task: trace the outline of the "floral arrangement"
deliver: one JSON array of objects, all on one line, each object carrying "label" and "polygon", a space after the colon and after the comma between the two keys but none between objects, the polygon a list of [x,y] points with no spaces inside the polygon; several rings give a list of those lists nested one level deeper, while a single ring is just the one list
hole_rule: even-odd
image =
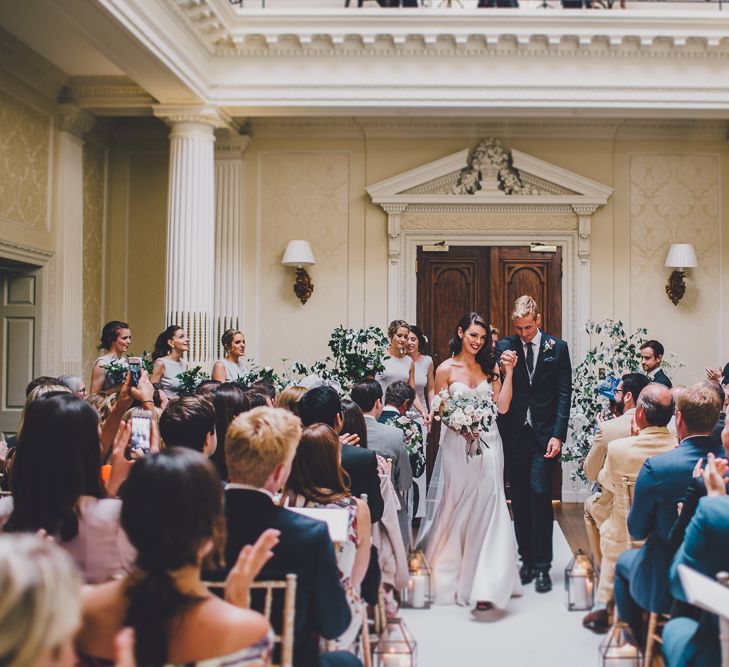
[{"label": "floral arrangement", "polygon": [[111,380],[111,384],[108,386],[119,386],[124,383],[129,369],[126,359],[122,360],[113,360],[101,366],[106,371],[107,375]]},{"label": "floral arrangement", "polygon": [[340,388],[340,392],[344,397],[348,394],[354,384],[366,375],[373,375],[384,370],[383,362],[388,341],[380,327],[369,327],[365,329],[351,329],[340,326],[332,331],[328,345],[333,355],[308,366],[300,362],[294,363],[288,378],[291,384],[304,377],[315,376],[327,382],[335,383]]},{"label": "floral arrangement", "polygon": [[468,396],[456,390],[451,394],[444,388],[434,396],[432,406],[436,413],[434,418],[441,421],[447,426],[462,435],[466,440],[466,454],[467,458],[482,454],[484,445],[488,448],[488,444],[482,439],[482,435],[490,430],[491,426],[495,419],[497,410],[490,391],[482,392],[475,392]]},{"label": "floral arrangement", "polygon": [[[623,322],[606,319],[598,322],[589,321],[586,325],[586,331],[596,342],[588,351],[583,361],[573,369],[573,388],[567,445],[563,451],[562,460],[567,461],[576,461],[579,467],[573,475],[585,479],[581,466],[594,441],[594,431],[597,415],[606,409],[610,400],[602,394],[607,377],[616,385],[615,379],[628,372],[642,372],[640,364],[640,347],[647,334],[646,328],[640,328],[630,333],[626,332]],[[662,367],[669,371],[685,366],[671,353],[666,353],[662,362]]]},{"label": "floral arrangement", "polygon": [[176,378],[180,380],[180,386],[178,390],[179,396],[186,396],[193,395],[200,384],[205,380],[210,379],[210,376],[206,373],[202,371],[202,367],[198,365],[181,373],[176,375]]},{"label": "floral arrangement", "polygon": [[277,392],[280,391],[289,384],[287,378],[280,375],[270,366],[261,366],[252,361],[248,360],[248,364],[249,370],[232,382],[245,390],[249,389],[254,382],[263,381],[273,384]]},{"label": "floral arrangement", "polygon": [[411,467],[413,476],[417,478],[421,476],[425,470],[426,463],[423,442],[423,433],[419,424],[405,414],[398,417],[389,419],[386,423],[397,428],[403,432],[404,436],[405,446],[408,452]]}]

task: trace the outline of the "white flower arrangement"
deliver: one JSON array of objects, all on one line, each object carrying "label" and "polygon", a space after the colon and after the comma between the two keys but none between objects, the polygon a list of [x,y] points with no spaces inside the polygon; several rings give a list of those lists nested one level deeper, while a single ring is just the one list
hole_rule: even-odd
[{"label": "white flower arrangement", "polygon": [[413,475],[415,477],[420,477],[424,472],[426,464],[423,443],[423,433],[419,424],[405,414],[395,418],[389,419],[386,423],[399,429],[403,432],[404,438],[404,443],[408,453]]},{"label": "white flower arrangement", "polygon": [[434,418],[457,432],[467,440],[466,451],[467,458],[483,454],[483,446],[488,448],[488,444],[483,440],[482,436],[489,431],[496,417],[497,411],[491,391],[477,392],[467,395],[456,390],[451,395],[448,390],[444,389],[434,396],[432,406],[436,413]]}]

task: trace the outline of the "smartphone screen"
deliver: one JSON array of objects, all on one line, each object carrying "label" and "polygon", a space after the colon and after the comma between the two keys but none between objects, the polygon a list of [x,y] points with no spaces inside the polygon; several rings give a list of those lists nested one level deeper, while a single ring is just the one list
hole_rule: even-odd
[{"label": "smartphone screen", "polygon": [[147,416],[132,416],[131,421],[131,425],[132,429],[130,445],[132,449],[138,449],[145,452],[149,452],[150,446],[151,418]]},{"label": "smartphone screen", "polygon": [[131,375],[130,382],[132,387],[136,387],[138,383],[141,373],[141,359],[138,357],[131,357],[129,360],[129,368]]}]

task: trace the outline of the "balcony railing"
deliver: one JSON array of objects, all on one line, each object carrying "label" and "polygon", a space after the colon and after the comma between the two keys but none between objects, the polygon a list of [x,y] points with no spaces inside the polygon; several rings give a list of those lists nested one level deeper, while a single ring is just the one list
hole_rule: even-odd
[{"label": "balcony railing", "polygon": [[724,5],[728,0],[229,0],[232,6],[242,9],[279,9],[283,10],[330,9],[397,9],[403,11],[416,11],[438,9],[450,10],[465,9],[582,9],[586,10],[615,9],[665,10],[712,11],[722,10]]}]

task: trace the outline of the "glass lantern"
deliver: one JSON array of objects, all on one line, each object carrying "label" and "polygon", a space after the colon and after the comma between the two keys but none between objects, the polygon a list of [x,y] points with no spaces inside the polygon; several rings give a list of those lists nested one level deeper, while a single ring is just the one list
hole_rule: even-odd
[{"label": "glass lantern", "polygon": [[409,571],[407,587],[402,591],[401,602],[402,608],[423,609],[428,609],[432,601],[431,580],[431,571],[424,554],[421,550],[409,552],[408,561]]},{"label": "glass lantern", "polygon": [[591,556],[578,549],[565,571],[565,600],[568,611],[587,611],[593,608],[597,579],[594,566]]},{"label": "glass lantern", "polygon": [[417,644],[402,620],[398,618],[387,619],[387,624],[374,649],[372,667],[417,667]]},{"label": "glass lantern", "polygon": [[643,655],[630,628],[623,622],[617,620],[611,628],[608,634],[599,647],[600,667],[643,667]]}]

